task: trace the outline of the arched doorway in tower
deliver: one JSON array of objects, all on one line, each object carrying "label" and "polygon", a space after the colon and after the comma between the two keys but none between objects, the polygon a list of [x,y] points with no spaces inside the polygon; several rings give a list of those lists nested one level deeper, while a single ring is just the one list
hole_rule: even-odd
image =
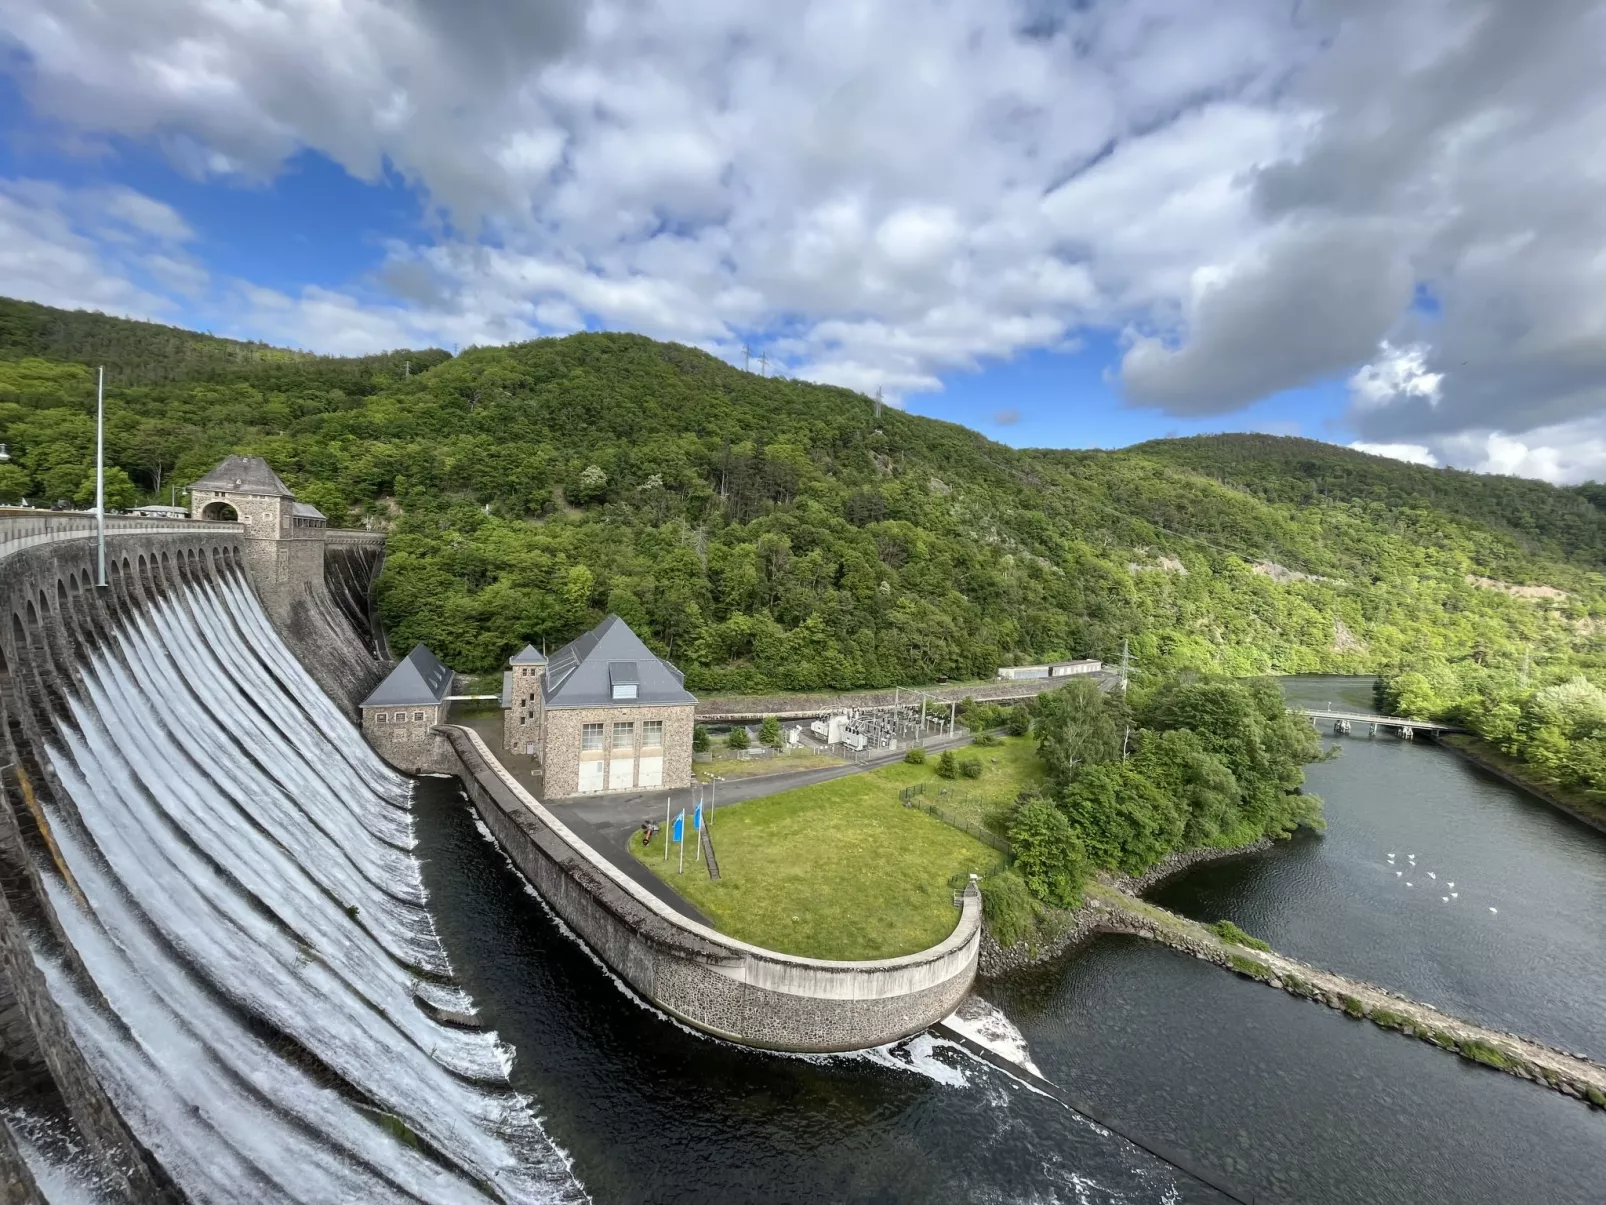
[{"label": "arched doorway in tower", "polygon": [[234,522],[238,521],[238,514],[233,506],[223,501],[215,501],[204,506],[201,517],[206,520]]}]

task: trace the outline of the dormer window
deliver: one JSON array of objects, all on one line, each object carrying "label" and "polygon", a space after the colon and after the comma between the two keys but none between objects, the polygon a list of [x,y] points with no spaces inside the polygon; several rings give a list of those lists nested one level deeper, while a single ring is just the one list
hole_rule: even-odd
[{"label": "dormer window", "polygon": [[614,662],[609,664],[609,675],[611,691],[611,698],[615,701],[632,701],[638,698],[639,678],[636,662]]}]

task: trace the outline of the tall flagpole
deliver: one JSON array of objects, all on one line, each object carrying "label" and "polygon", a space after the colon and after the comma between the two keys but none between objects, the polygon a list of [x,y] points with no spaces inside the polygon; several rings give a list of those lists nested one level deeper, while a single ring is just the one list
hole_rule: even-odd
[{"label": "tall flagpole", "polygon": [[685,816],[683,811],[680,818],[680,828],[681,830],[679,843],[679,873],[684,874],[684,842]]},{"label": "tall flagpole", "polygon": [[664,859],[667,864],[668,857],[670,836],[670,818],[671,796],[666,795],[666,818],[664,827],[665,845],[665,854]]},{"label": "tall flagpole", "polygon": [[104,367],[100,366],[98,375],[97,392],[96,455],[96,477],[95,506],[97,518],[98,562],[98,586],[103,587],[107,585],[105,563],[105,520],[103,440],[104,430]]}]

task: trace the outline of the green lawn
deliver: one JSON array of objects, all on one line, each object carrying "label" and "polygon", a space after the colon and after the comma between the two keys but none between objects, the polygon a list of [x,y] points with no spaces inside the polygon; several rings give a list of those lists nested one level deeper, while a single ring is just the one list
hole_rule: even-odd
[{"label": "green lawn", "polygon": [[921,801],[934,805],[954,818],[987,828],[989,818],[997,819],[1024,787],[1041,785],[1045,774],[1032,737],[1005,737],[1002,746],[992,748],[966,747],[956,751],[960,758],[977,757],[983,762],[984,772],[980,779],[944,780],[936,776],[937,755],[929,755],[926,765],[916,766],[900,763],[877,772],[870,777],[883,777],[897,789],[916,782],[926,782],[926,792]]},{"label": "green lawn", "polygon": [[708,915],[720,930],[757,945],[804,956],[858,960],[914,953],[943,939],[957,922],[949,879],[957,873],[985,873],[1000,855],[956,829],[898,801],[899,789],[917,780],[953,787],[949,797],[928,786],[927,800],[972,820],[1040,774],[1031,742],[1019,738],[1000,748],[974,750],[989,766],[982,779],[945,783],[934,775],[934,762],[922,767],[901,764],[719,809],[712,826],[722,877],[711,882],[688,840],[685,874],[679,873],[676,849],[665,864],[663,834],[645,851],[635,839],[630,850]]}]

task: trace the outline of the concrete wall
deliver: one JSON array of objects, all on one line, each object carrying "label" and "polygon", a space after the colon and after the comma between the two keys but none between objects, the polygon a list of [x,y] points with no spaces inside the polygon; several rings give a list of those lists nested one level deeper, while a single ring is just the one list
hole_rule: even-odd
[{"label": "concrete wall", "polygon": [[[634,723],[633,761],[640,759],[642,725],[648,721],[661,721],[664,725],[662,751],[662,788],[673,789],[690,785],[692,776],[692,736],[694,725],[694,704],[671,706],[632,706],[549,709],[545,710],[542,764],[544,786],[547,796],[559,798],[579,794],[582,753],[582,729],[585,724],[603,723],[605,743],[603,756],[612,759],[611,738],[613,723],[627,722]],[[634,777],[630,783],[616,786],[609,780],[608,793],[639,790]]]},{"label": "concrete wall", "polygon": [[[853,708],[884,708],[894,706],[896,701],[919,702],[911,690],[886,689],[834,694],[787,694],[771,696],[726,696],[699,699],[696,710],[698,722],[757,721],[770,714],[784,720],[809,719]],[[970,699],[977,702],[1015,702],[1057,689],[1066,683],[1066,677],[1012,681],[997,679],[988,682],[965,685],[945,685],[920,688],[926,694],[940,701],[946,715],[946,704]]]},{"label": "concrete wall", "polygon": [[906,957],[868,962],[836,962],[785,955],[741,942],[680,916],[591,849],[518,784],[473,731],[457,725],[439,728],[435,770],[459,775],[484,823],[546,902],[617,975],[663,1011],[694,1027],[744,1045],[799,1052],[835,1052],[879,1046],[920,1031],[951,1013],[969,990],[975,975],[981,934],[981,899],[974,885],[966,890],[952,935],[934,947]]}]

